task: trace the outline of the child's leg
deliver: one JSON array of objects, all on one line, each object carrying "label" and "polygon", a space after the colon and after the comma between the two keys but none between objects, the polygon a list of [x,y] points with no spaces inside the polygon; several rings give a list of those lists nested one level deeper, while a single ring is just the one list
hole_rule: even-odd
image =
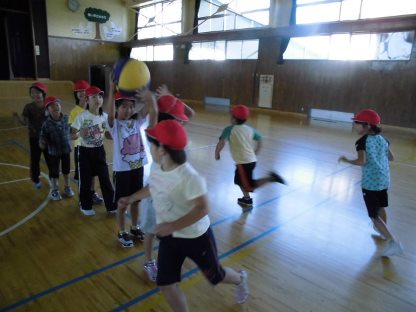
[{"label": "child's leg", "polygon": [[146,233],[144,240],[144,261],[147,262],[151,260],[152,260],[153,247],[153,243],[155,235],[156,234],[150,233]]},{"label": "child's leg", "polygon": [[[110,181],[106,159],[105,151],[103,146],[97,148],[97,155],[95,167],[99,180],[100,184],[101,191],[104,198],[105,205],[108,212],[112,212],[117,209],[114,202],[114,192],[113,187]],[[89,187],[91,185],[91,181],[90,183]]]},{"label": "child's leg", "polygon": [[78,181],[79,180],[79,176],[78,159],[78,152],[79,146],[75,146],[77,147],[74,147],[74,161],[75,169],[74,176],[74,180]]},{"label": "child's leg", "polygon": [[388,240],[394,239],[383,220],[380,216],[379,216],[375,218],[371,218],[372,220],[374,225],[383,236]]},{"label": "child's leg", "polygon": [[67,189],[70,185],[69,175],[70,171],[70,155],[69,153],[61,156],[61,170],[64,177],[64,184]]},{"label": "child's leg", "polygon": [[119,230],[119,232],[126,232],[125,219],[126,218],[125,215],[126,215],[127,207],[118,207],[117,210],[117,222]]},{"label": "child's leg", "polygon": [[131,223],[133,228],[139,228],[139,202],[135,202],[130,205],[131,221]]},{"label": "child's leg", "polygon": [[39,161],[40,163],[41,150],[39,146],[39,138],[29,138],[30,154],[30,170],[31,178],[32,180],[35,184],[40,182],[39,178],[40,172],[40,166]]},{"label": "child's leg", "polygon": [[187,312],[189,311],[186,298],[184,294],[179,287],[177,283],[165,286],[159,286],[159,287],[165,296],[168,303],[172,310],[176,312]]},{"label": "child's leg", "polygon": [[381,207],[378,214],[381,219],[382,219],[385,224],[387,224],[387,216],[385,208],[383,207],[382,209]]},{"label": "child's leg", "polygon": [[92,157],[91,154],[94,153],[94,149],[91,148],[79,147],[79,197],[81,205],[81,209],[86,210],[92,210],[92,201],[91,197],[90,188],[92,176],[92,169],[94,165],[91,162]]}]

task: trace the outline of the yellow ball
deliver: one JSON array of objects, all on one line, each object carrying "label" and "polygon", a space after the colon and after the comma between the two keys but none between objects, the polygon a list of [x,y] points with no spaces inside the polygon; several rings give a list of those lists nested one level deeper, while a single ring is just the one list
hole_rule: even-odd
[{"label": "yellow ball", "polygon": [[137,89],[140,89],[146,86],[150,83],[150,74],[149,70],[147,66],[144,62],[134,59],[130,58],[131,59],[122,59],[118,60],[114,66],[113,72],[115,81],[117,83],[119,91],[127,95],[133,95]]}]

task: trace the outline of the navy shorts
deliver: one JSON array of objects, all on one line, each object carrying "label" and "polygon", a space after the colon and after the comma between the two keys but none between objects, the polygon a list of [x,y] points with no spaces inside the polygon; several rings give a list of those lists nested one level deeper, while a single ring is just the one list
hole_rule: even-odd
[{"label": "navy shorts", "polygon": [[186,257],[190,258],[199,268],[211,284],[215,285],[221,282],[225,276],[225,272],[218,260],[216,243],[211,227],[206,232],[200,236],[195,238],[176,238],[171,235],[159,238],[160,239],[158,255],[158,263],[157,286],[167,286],[181,281],[181,268]]},{"label": "navy shorts", "polygon": [[380,209],[381,208],[388,207],[388,196],[387,189],[382,190],[378,191],[374,191],[370,190],[362,189],[363,195],[364,200],[367,208],[368,214],[369,217],[374,219],[378,217],[378,213]]},{"label": "navy shorts", "polygon": [[129,196],[142,188],[143,188],[143,174],[144,170],[142,166],[140,168],[128,171],[117,171],[113,172],[114,196],[114,202],[116,203],[122,197]]},{"label": "navy shorts", "polygon": [[253,172],[256,165],[256,161],[251,163],[241,164],[237,164],[236,167],[234,179],[234,183],[242,188],[242,190],[247,192],[251,192],[254,190],[255,186],[255,181],[253,178]]}]

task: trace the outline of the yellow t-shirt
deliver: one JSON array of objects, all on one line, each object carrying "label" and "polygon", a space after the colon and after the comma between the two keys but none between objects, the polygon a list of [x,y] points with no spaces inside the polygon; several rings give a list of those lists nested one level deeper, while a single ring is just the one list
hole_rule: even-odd
[{"label": "yellow t-shirt", "polygon": [[[77,105],[71,110],[69,117],[69,124],[73,124],[73,123],[78,115],[85,110],[81,107]],[[80,145],[80,140],[79,138],[73,141],[75,142],[73,143],[74,147],[76,147]]]}]

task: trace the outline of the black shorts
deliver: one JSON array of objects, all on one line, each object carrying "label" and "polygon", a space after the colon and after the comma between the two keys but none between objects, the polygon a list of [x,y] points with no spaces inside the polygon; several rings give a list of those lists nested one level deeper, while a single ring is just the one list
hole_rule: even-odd
[{"label": "black shorts", "polygon": [[70,154],[68,153],[69,154],[65,154],[57,156],[53,155],[49,155],[49,161],[48,166],[49,164],[49,177],[54,178],[58,179],[59,177],[60,169],[59,171],[59,166],[61,163],[61,170],[63,174],[69,174],[70,172]]},{"label": "black shorts", "polygon": [[241,164],[237,164],[236,167],[234,179],[234,183],[242,188],[242,190],[247,192],[251,192],[254,190],[255,186],[255,182],[253,179],[253,172],[256,165],[256,161],[251,163]]},{"label": "black shorts", "polygon": [[142,166],[140,168],[129,171],[113,171],[114,197],[114,202],[117,203],[118,199],[122,197],[129,196],[142,188],[143,188],[143,174],[144,170]]},{"label": "black shorts", "polygon": [[225,272],[218,260],[216,242],[210,227],[206,232],[197,238],[175,238],[171,235],[160,238],[158,257],[158,263],[157,286],[165,286],[180,282],[181,278],[181,270],[184,260],[188,257],[193,260],[211,284],[215,285],[221,282],[225,276]]},{"label": "black shorts", "polygon": [[375,191],[363,189],[362,188],[363,196],[367,209],[369,217],[374,219],[378,217],[378,213],[380,209],[381,208],[388,207],[388,196],[387,189],[386,189],[379,191]]}]

